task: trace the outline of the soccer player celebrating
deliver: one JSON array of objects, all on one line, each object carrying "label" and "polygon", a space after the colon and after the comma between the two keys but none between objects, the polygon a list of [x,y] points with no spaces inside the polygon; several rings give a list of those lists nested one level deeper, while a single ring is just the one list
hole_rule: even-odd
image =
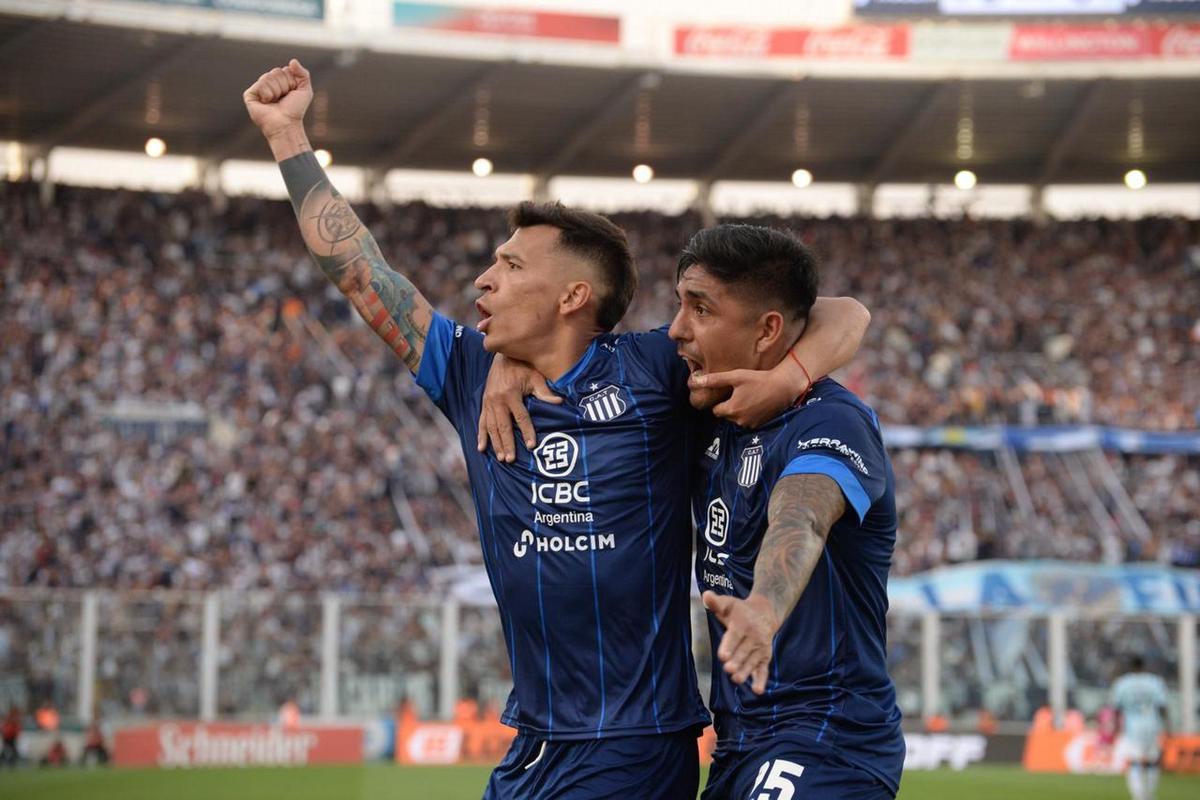
[{"label": "soccer player celebrating", "polygon": [[[484,562],[499,608],[515,685],[502,719],[519,730],[510,751],[488,780],[487,798],[694,798],[698,780],[696,733],[709,720],[698,693],[690,649],[688,582],[691,536],[687,496],[690,447],[686,374],[665,332],[616,335],[609,332],[625,312],[637,282],[624,232],[603,217],[552,205],[521,204],[512,214],[513,236],[496,250],[496,260],[477,280],[481,321],[473,331],[438,315],[405,277],[387,266],[373,238],[318,165],[304,131],[303,116],[313,96],[309,73],[295,60],[263,75],[243,94],[248,113],[267,139],[295,208],[304,240],[318,266],[350,301],[363,319],[405,363],[460,434],[476,508]],[[500,458],[477,447],[483,385],[495,352],[528,362],[550,379],[551,396],[529,401],[541,438]],[[834,368],[852,356],[865,326],[835,318],[810,332],[804,357]],[[769,381],[783,383],[785,392],[800,392],[808,384],[793,370],[778,370]]]},{"label": "soccer player celebrating", "polygon": [[[692,509],[698,526],[696,568],[715,654],[711,703],[718,740],[704,798],[804,798],[810,800],[893,797],[898,790],[905,750],[894,688],[886,670],[886,584],[897,528],[892,474],[875,413],[844,387],[827,378],[818,380],[798,403],[753,431],[719,420],[699,464]],[[677,271],[679,310],[669,330],[687,364],[696,372],[760,369],[780,363],[803,331],[818,288],[817,268],[812,252],[785,232],[745,225],[723,225],[697,232],[682,254]],[[723,395],[712,387],[696,386],[691,393],[692,406],[710,409]]]},{"label": "soccer player celebrating", "polygon": [[1132,800],[1154,800],[1159,779],[1161,755],[1160,737],[1167,733],[1167,692],[1162,678],[1146,671],[1142,658],[1134,655],[1130,660],[1130,669],[1113,684],[1112,703],[1117,712],[1117,728],[1119,732],[1117,755],[1127,763],[1126,780]]}]

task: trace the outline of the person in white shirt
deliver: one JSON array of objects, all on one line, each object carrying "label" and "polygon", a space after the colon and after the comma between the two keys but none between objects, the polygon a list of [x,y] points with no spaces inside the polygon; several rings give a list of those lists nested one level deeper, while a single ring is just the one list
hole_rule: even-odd
[{"label": "person in white shirt", "polygon": [[1112,703],[1117,711],[1118,753],[1127,763],[1126,778],[1132,800],[1154,800],[1158,783],[1162,751],[1159,739],[1168,732],[1167,703],[1167,690],[1162,678],[1146,671],[1143,660],[1135,655],[1130,661],[1130,670],[1115,681],[1112,691]]}]

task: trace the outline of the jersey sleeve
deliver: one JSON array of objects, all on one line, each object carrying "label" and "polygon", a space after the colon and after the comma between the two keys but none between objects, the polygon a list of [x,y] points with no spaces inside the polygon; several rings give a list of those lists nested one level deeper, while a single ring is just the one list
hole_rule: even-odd
[{"label": "jersey sleeve", "polygon": [[780,475],[817,474],[825,475],[836,482],[861,525],[871,508],[887,491],[887,461],[878,424],[868,412],[849,403],[833,400],[826,400],[804,409],[790,428],[794,440],[790,445],[792,456]]},{"label": "jersey sleeve", "polygon": [[664,325],[651,331],[623,334],[620,338],[620,346],[624,347],[632,359],[642,366],[648,374],[660,381],[668,393],[675,398],[687,401],[687,388],[688,370],[684,361],[678,355],[677,346],[667,335],[668,325]]},{"label": "jersey sleeve", "polygon": [[1166,683],[1160,678],[1156,678],[1155,683],[1155,701],[1158,706],[1165,709],[1168,708],[1169,701]]},{"label": "jersey sleeve", "polygon": [[456,323],[435,311],[428,331],[420,365],[415,377],[417,383],[460,432],[465,424],[472,431],[477,425],[478,409],[474,399],[475,392],[485,381],[494,356],[483,348],[483,336],[479,332]]}]

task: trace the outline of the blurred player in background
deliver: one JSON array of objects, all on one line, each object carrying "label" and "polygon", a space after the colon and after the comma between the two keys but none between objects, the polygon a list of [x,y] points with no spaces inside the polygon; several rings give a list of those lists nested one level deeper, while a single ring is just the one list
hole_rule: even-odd
[{"label": "blurred player in background", "polygon": [[[499,606],[515,686],[502,720],[520,731],[506,757],[492,775],[484,797],[694,798],[698,777],[696,735],[709,718],[699,697],[691,658],[689,624],[690,523],[687,505],[689,436],[685,375],[665,332],[614,335],[609,332],[624,314],[637,282],[624,232],[605,218],[555,205],[522,204],[513,212],[513,237],[497,249],[495,263],[479,277],[481,323],[472,331],[437,314],[409,281],[386,264],[374,240],[316,162],[302,120],[313,94],[308,72],[295,60],[260,77],[243,95],[249,114],[268,140],[291,197],[306,245],[317,264],[404,363],[459,432],[478,516],[484,562]],[[478,447],[482,390],[495,352],[528,362],[552,380],[544,400],[533,400],[532,413],[544,433],[536,447],[492,457]],[[835,368],[852,356],[865,327],[851,320],[813,337],[818,370]],[[793,371],[779,371],[791,396],[806,388]]]},{"label": "blurred player in background", "polygon": [[[898,789],[905,751],[894,687],[886,669],[887,578],[897,530],[893,477],[875,412],[837,382],[819,379],[798,403],[755,430],[719,420],[699,465],[692,511],[697,523],[696,575],[708,615],[714,655],[711,703],[718,740],[704,799],[799,797],[813,800],[893,798]],[[784,359],[804,328],[818,289],[815,256],[790,234],[753,225],[722,225],[696,233],[682,254],[677,273],[680,308],[669,330],[683,357],[696,372],[771,368]],[[723,399],[721,390],[693,388],[691,405],[707,410]]]},{"label": "blurred player in background", "polygon": [[1127,784],[1132,800],[1154,800],[1159,779],[1162,753],[1160,739],[1168,733],[1167,690],[1162,678],[1147,671],[1141,656],[1133,656],[1130,660],[1128,672],[1117,679],[1112,688],[1112,704],[1117,712],[1117,728],[1119,733],[1117,745],[1118,756],[1127,762],[1126,776]]}]

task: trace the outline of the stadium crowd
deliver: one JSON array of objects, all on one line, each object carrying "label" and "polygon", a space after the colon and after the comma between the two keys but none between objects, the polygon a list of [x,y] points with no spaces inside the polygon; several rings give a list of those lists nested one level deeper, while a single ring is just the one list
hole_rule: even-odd
[{"label": "stadium crowd", "polygon": [[[31,183],[0,183],[0,316],[5,322],[0,364],[0,587],[225,588],[235,593],[333,590],[365,597],[428,590],[436,568],[479,562],[462,461],[448,425],[309,261],[286,202],[59,187],[45,207]],[[872,327],[858,359],[839,377],[877,409],[886,425],[1093,423],[1177,431],[1197,427],[1200,392],[1200,223],[1176,219],[1061,222],[758,218],[750,221],[794,228],[823,258],[823,293],[855,295],[873,311]],[[1200,566],[1200,461],[1197,457],[1045,454],[1006,461],[1000,453],[908,448],[894,452],[901,520],[895,575],[975,559],[1049,557],[1083,560],[1148,560]],[[508,230],[502,211],[409,206],[360,208],[389,262],[407,272],[441,310],[463,321],[474,321],[472,281]],[[101,644],[101,675],[117,698],[139,697],[120,679],[129,660],[150,658],[165,687],[193,662],[198,608],[182,606],[141,613],[133,602],[105,617],[130,634]],[[675,258],[700,219],[645,212],[616,215],[639,258],[642,288],[624,324],[633,329],[657,327],[673,315]],[[237,680],[237,661],[280,677],[270,702],[312,694],[312,688],[281,679],[318,658],[279,626],[279,615],[246,603],[225,624],[256,651],[229,653],[221,707],[244,709],[253,679]],[[504,669],[482,662],[484,627],[468,626],[463,635],[471,682]],[[342,638],[366,675],[374,668],[364,623],[352,615]],[[1121,522],[1109,470],[1147,523],[1149,537]],[[0,660],[37,659],[13,629],[0,625]],[[156,638],[182,627],[191,643],[173,650]],[[408,616],[386,622],[398,630],[429,624]],[[413,669],[431,671],[435,655],[416,653]],[[295,611],[307,630],[320,616]],[[167,690],[149,692],[149,713]]]},{"label": "stadium crowd", "polygon": [[[289,207],[281,202],[65,188],[43,209],[34,186],[9,183],[0,202],[0,312],[7,323],[0,365],[0,560],[4,585],[205,588],[394,592],[423,587],[429,567],[477,561],[461,463],[445,426],[396,361],[352,318],[348,305],[307,260]],[[1180,220],[1098,221],[1044,225],[1007,221],[785,220],[755,219],[801,231],[823,257],[824,292],[856,295],[874,312],[868,342],[842,379],[877,408],[884,422],[915,424],[1091,422],[1175,430],[1195,427],[1200,393],[1200,224]],[[1022,530],[1021,502],[993,454],[911,449],[895,454],[903,519],[897,573],[985,557],[1114,558],[1083,525],[1073,532],[1069,518],[1082,502],[1041,455],[1023,459],[1021,468],[1041,530]],[[409,206],[363,211],[384,252],[451,316],[472,321],[473,278],[507,230],[500,211]],[[1130,540],[1115,557],[1200,563],[1195,458],[1110,456],[1109,461],[1155,534],[1149,541]],[[675,254],[700,223],[692,215],[618,214],[639,258],[643,286],[626,322],[633,328],[656,327],[672,315]],[[198,428],[167,424],[199,408]]]}]

